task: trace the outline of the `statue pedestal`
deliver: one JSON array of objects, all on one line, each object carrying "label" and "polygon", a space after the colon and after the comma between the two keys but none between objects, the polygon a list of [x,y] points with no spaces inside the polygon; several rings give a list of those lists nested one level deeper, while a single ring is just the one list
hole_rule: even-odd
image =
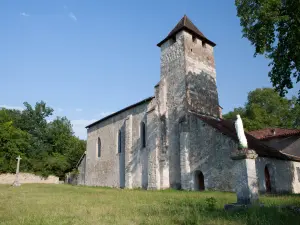
[{"label": "statue pedestal", "polygon": [[236,188],[235,186],[237,197],[237,203],[225,205],[225,209],[229,209],[239,207],[246,208],[252,205],[258,205],[259,201],[258,192],[258,184],[257,180],[255,160],[258,156],[254,150],[246,149],[242,149],[240,150],[236,150],[232,152],[231,157],[234,160],[236,172]]}]

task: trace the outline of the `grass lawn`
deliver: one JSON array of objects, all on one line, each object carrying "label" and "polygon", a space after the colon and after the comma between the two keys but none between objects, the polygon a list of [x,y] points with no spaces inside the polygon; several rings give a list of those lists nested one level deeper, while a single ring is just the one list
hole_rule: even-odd
[{"label": "grass lawn", "polygon": [[[53,185],[27,184],[17,188],[12,187],[8,185],[0,185],[0,225],[27,225],[48,224],[54,225],[59,224],[86,225],[109,224],[161,224],[165,225],[172,224],[246,224],[266,224],[275,225],[279,224],[284,225],[300,224],[300,215],[289,211],[272,207],[272,206],[282,204],[291,204],[300,206],[300,195],[278,196],[265,196],[261,197],[261,201],[265,204],[265,208],[253,208],[247,211],[241,212],[227,212],[223,210],[224,204],[235,202],[235,194],[218,192],[191,192],[167,190],[162,191],[124,190],[90,187],[85,187],[65,185]],[[215,209],[209,209],[206,198],[214,197],[217,201]]]}]

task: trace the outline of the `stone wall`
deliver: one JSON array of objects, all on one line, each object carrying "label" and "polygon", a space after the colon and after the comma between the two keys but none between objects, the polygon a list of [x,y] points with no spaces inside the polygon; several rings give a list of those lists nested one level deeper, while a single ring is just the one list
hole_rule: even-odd
[{"label": "stone wall", "polygon": [[[143,187],[147,186],[148,180],[148,166],[144,163],[148,161],[148,148],[142,148],[140,127],[143,120],[147,125],[147,130],[151,125],[147,121],[148,102],[127,110],[95,125],[88,129],[86,165],[86,174],[85,179],[86,185],[95,186],[125,187],[130,188]],[[118,133],[121,129],[122,136],[121,145],[122,153],[118,153]],[[97,152],[97,142],[98,136],[101,140],[101,157],[98,159]]]},{"label": "stone wall", "polygon": [[293,188],[293,193],[300,193],[300,162],[293,162],[294,170]]},{"label": "stone wall", "polygon": [[234,191],[235,189],[236,170],[234,161],[229,157],[232,150],[238,147],[237,143],[229,137],[216,130],[192,114],[188,118],[187,124],[189,132],[183,132],[181,140],[189,143],[182,143],[182,148],[187,147],[189,150],[183,149],[186,155],[184,157],[188,160],[183,164],[181,169],[186,173],[184,181],[188,183],[183,185],[186,189],[197,190],[197,183],[194,183],[197,179],[196,175],[201,171],[204,176],[205,189],[228,191]]},{"label": "stone wall", "polygon": [[218,95],[216,83],[216,74],[214,56],[214,50],[213,46],[203,42],[202,40],[195,38],[189,33],[185,32],[184,37],[185,64],[187,101],[187,105],[188,109],[196,113],[208,115],[216,117],[220,116],[219,108]]},{"label": "stone wall", "polygon": [[[178,124],[181,117],[185,116],[186,112],[186,88],[185,65],[184,43],[185,31],[182,31],[176,34],[176,40],[173,44],[173,39],[170,39],[161,46],[161,61],[160,65],[161,69],[161,75],[160,96],[165,96],[166,106],[165,114],[161,114],[165,111],[160,109],[160,117],[166,121],[162,121],[166,128],[162,134],[165,138],[163,139],[164,143],[162,143],[163,149],[161,157],[161,165],[163,173],[162,188],[166,188],[170,186],[173,188],[180,188],[181,186],[180,170],[178,169],[178,165],[180,165],[180,148]],[[164,108],[162,104],[160,108]]]},{"label": "stone wall", "polygon": [[258,157],[256,160],[256,171],[258,178],[259,189],[260,193],[266,193],[265,170],[266,165],[270,175],[271,187],[271,191],[275,193],[300,193],[300,175],[297,170],[300,170],[300,163],[298,162],[279,160],[270,158]]},{"label": "stone wall", "polygon": [[[19,173],[19,180],[21,184],[28,183],[36,183],[55,184],[59,184],[59,178],[55,176],[49,176],[46,178],[44,178],[40,176],[28,173]],[[12,174],[9,173],[5,174],[0,174],[0,184],[13,184],[13,183],[15,180],[15,174]]]}]

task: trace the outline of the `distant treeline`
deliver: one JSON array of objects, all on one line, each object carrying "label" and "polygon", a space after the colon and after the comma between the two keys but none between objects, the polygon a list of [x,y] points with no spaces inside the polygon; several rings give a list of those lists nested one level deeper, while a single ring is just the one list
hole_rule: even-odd
[{"label": "distant treeline", "polygon": [[249,131],[261,129],[266,128],[289,128],[300,129],[300,105],[298,101],[297,102],[297,97],[293,96],[289,99],[281,96],[271,88],[258,88],[248,93],[248,97],[247,101],[243,107],[234,108],[233,111],[228,112],[227,114],[223,115],[224,119],[236,119],[236,115],[239,114],[242,118],[245,129]]},{"label": "distant treeline", "polygon": [[22,158],[20,166],[20,172],[30,172],[44,176],[53,175],[63,178],[65,173],[70,171],[75,167],[78,160],[85,150],[86,145],[86,141],[80,139],[74,135],[70,121],[65,117],[58,117],[51,122],[47,122],[47,118],[53,114],[53,109],[46,106],[46,102],[40,101],[33,107],[25,101],[25,110],[20,110],[0,108],[0,173],[14,173],[16,169],[16,158],[19,154]]}]

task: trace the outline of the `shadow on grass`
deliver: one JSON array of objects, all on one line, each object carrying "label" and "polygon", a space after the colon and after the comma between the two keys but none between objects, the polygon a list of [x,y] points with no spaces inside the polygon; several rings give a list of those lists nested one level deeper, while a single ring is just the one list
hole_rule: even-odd
[{"label": "shadow on grass", "polygon": [[286,209],[280,209],[273,206],[255,207],[245,210],[237,212],[225,211],[220,203],[215,209],[211,210],[203,199],[194,199],[180,200],[170,199],[163,202],[163,205],[158,208],[154,206],[150,205],[140,208],[140,212],[148,216],[152,216],[156,217],[158,216],[163,219],[163,217],[171,219],[173,224],[187,225],[202,224],[236,224],[259,225],[299,224],[300,219],[300,215]]}]

